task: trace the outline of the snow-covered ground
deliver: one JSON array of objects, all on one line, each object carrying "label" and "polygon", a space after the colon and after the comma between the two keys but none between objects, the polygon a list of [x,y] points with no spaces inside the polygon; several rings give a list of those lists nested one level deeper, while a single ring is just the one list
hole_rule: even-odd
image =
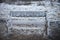
[{"label": "snow-covered ground", "polygon": [[[29,31],[28,34],[31,34],[30,31],[32,28],[35,31],[34,29],[37,29],[36,32],[37,34],[40,33],[41,31],[42,30],[43,33],[45,32],[43,30],[45,30],[45,23],[46,23],[45,17],[42,17],[42,18],[41,17],[38,18],[38,17],[34,18],[33,16],[32,18],[28,18],[28,17],[26,18],[26,17],[23,18],[23,17],[18,17],[18,18],[17,17],[13,17],[9,15],[11,13],[11,11],[17,11],[18,12],[18,11],[22,11],[23,13],[24,11],[31,11],[34,12],[35,11],[36,12],[36,11],[42,11],[42,12],[46,12],[46,15],[47,17],[46,17],[48,22],[48,30],[51,30],[49,29],[49,25],[51,21],[57,21],[57,10],[59,9],[55,6],[55,7],[53,7],[51,5],[49,5],[50,3],[48,2],[46,3],[46,6],[37,6],[35,5],[35,6],[29,5],[27,6],[27,5],[10,5],[10,4],[5,4],[5,3],[2,3],[0,4],[0,12],[1,14],[7,14],[2,16],[0,15],[3,18],[5,17],[8,20],[9,19],[10,21],[6,22],[11,24],[20,24],[20,23],[27,23],[27,24],[30,24],[30,23],[35,24],[36,23],[36,24],[40,24],[39,26],[41,26],[42,28],[39,27],[35,27],[35,28],[33,26],[29,28],[28,27],[26,28],[26,26],[22,28],[19,27],[16,27],[14,25],[13,30],[17,29],[16,30],[19,30],[19,29],[29,29]],[[31,21],[27,19],[35,19],[35,20]],[[41,30],[38,30],[40,28]],[[23,32],[22,30],[21,32]],[[16,19],[18,19],[16,20]],[[20,19],[22,19],[20,20]],[[43,24],[41,25],[41,24]],[[18,32],[20,32],[18,31]],[[49,3],[49,4],[48,4]],[[49,5],[49,6],[48,5]],[[17,13],[16,13],[17,14]],[[42,13],[41,13],[42,14]],[[13,19],[13,20],[12,19]],[[15,19],[15,20],[14,19]],[[9,28],[9,27],[8,27]],[[43,29],[43,30],[42,30]],[[37,30],[38,30],[38,31]],[[26,31],[25,32],[26,32]]]}]

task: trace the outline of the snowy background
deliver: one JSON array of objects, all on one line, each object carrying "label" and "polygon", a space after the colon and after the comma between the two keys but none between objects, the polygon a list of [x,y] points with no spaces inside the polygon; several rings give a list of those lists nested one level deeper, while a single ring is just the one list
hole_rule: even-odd
[{"label": "snowy background", "polygon": [[[36,35],[43,35],[43,36],[46,36],[45,32],[46,33],[47,30],[47,35],[49,35],[54,38],[53,36],[57,35],[57,34],[55,34],[55,29],[59,29],[59,26],[60,26],[60,12],[59,11],[60,11],[60,3],[57,3],[57,2],[53,2],[53,5],[51,5],[51,2],[49,1],[46,2],[46,1],[39,2],[38,0],[37,2],[31,2],[32,4],[29,4],[29,5],[24,5],[24,3],[22,2],[23,3],[22,5],[18,5],[18,3],[20,3],[20,2],[17,3],[17,2],[14,2],[13,4],[7,4],[7,3],[0,3],[0,21],[5,20],[5,21],[3,21],[4,23],[0,23],[0,27],[2,27],[1,25],[3,25],[3,27],[2,30],[0,30],[1,34],[3,34],[3,36],[6,36],[10,34],[14,34],[15,33],[16,35],[20,35],[21,34],[21,35],[32,35],[32,34],[36,34]],[[46,25],[48,26],[46,30]],[[5,21],[7,21],[5,22]],[[3,29],[5,29],[3,30]],[[22,14],[21,14],[22,13]],[[4,24],[4,25],[3,24]],[[54,31],[53,31],[54,30]],[[60,30],[59,30],[60,31]]]}]

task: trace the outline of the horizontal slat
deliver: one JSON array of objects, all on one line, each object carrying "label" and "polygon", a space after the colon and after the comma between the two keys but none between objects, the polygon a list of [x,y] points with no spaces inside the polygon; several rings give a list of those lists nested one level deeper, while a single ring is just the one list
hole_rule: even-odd
[{"label": "horizontal slat", "polygon": [[19,27],[15,26],[17,27],[13,27],[13,29],[20,29],[18,30],[22,29],[26,29],[24,30],[31,29],[29,30],[33,29],[31,30],[37,29],[41,29],[41,30],[45,28],[41,27]]},{"label": "horizontal slat", "polygon": [[27,23],[32,24],[41,24],[39,23],[44,24],[45,24],[45,17],[12,17],[11,20],[12,24],[29,24]]},{"label": "horizontal slat", "polygon": [[45,17],[46,15],[47,14],[43,11],[11,11],[10,14],[10,16],[15,17]]}]

